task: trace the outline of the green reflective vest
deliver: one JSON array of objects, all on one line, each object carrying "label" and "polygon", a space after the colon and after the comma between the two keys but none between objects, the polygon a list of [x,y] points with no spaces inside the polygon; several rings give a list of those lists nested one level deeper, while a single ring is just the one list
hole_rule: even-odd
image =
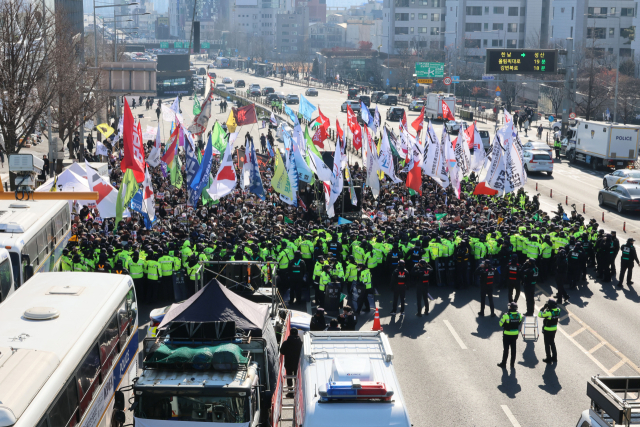
[{"label": "green reflective vest", "polygon": [[143,259],[139,258],[137,262],[135,262],[130,258],[126,266],[129,271],[132,278],[135,279],[139,279],[144,277],[145,267],[146,263]]},{"label": "green reflective vest", "polygon": [[147,275],[147,279],[150,280],[154,281],[158,281],[160,276],[161,276],[161,266],[159,262],[154,260],[151,260],[146,262]]},{"label": "green reflective vest", "polygon": [[518,335],[521,323],[523,319],[523,315],[517,312],[509,312],[504,314],[500,320],[499,324],[503,329],[504,335]]},{"label": "green reflective vest", "polygon": [[320,275],[319,280],[319,290],[323,292],[325,291],[325,286],[329,283],[331,282],[330,277],[328,273],[323,271]]},{"label": "green reflective vest", "polygon": [[161,268],[161,276],[172,276],[173,272],[173,270],[174,258],[168,255],[164,255],[158,259],[158,263],[160,264]]},{"label": "green reflective vest", "polygon": [[366,289],[371,289],[371,274],[369,269],[364,269],[360,272],[359,277],[360,275],[359,280],[364,284]]}]

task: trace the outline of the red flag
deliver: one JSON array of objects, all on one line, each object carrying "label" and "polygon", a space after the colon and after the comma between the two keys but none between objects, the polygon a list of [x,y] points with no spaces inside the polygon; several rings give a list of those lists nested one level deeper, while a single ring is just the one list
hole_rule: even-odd
[{"label": "red flag", "polygon": [[255,104],[251,104],[241,108],[232,108],[238,126],[246,125],[251,124],[257,123],[257,119],[255,107]]},{"label": "red flag", "polygon": [[165,152],[161,159],[165,164],[169,165],[172,163],[176,153],[176,148],[179,131],[180,126],[179,124],[174,130],[170,137],[170,141],[172,141],[169,147]]},{"label": "red flag", "polygon": [[464,131],[467,138],[469,149],[474,149],[474,145],[475,125],[475,121],[471,126],[467,127]]},{"label": "red flag", "polygon": [[399,125],[401,133],[403,130],[407,130],[408,133],[407,117],[406,112],[406,111],[403,110],[403,116],[401,120]]},{"label": "red flag", "polygon": [[339,123],[338,119],[336,117],[336,124],[337,134],[340,139],[342,139],[344,135],[343,131],[340,126]]},{"label": "red flag", "polygon": [[315,122],[319,123],[319,124],[327,130],[330,126],[330,121],[325,115],[324,116],[320,110],[320,108],[318,108],[318,112],[319,114]]},{"label": "red flag", "polygon": [[443,116],[442,114],[443,119],[455,121],[455,118],[451,110],[444,100],[442,100],[442,110]]},{"label": "red flag", "polygon": [[406,182],[406,186],[412,189],[422,195],[422,177],[421,179],[422,168],[418,167],[417,162],[414,162],[413,168],[408,172]]},{"label": "red flag", "polygon": [[476,185],[476,186],[473,193],[475,195],[497,195],[499,191],[487,187],[485,182],[481,182]]},{"label": "red flag", "polygon": [[323,141],[327,138],[327,134],[326,130],[323,126],[319,126],[316,130],[316,131],[312,138],[313,143],[320,148],[324,149],[324,146]]},{"label": "red flag", "polygon": [[425,107],[423,106],[420,114],[417,118],[417,119],[412,122],[412,126],[416,131],[419,134],[423,128],[424,119]]},{"label": "red flag", "polygon": [[127,169],[132,169],[136,180],[139,184],[144,181],[145,170],[145,166],[143,142],[141,137],[141,133],[134,132],[134,118],[125,97],[125,103],[123,123],[123,133],[124,155],[121,164],[121,169],[124,174]]},{"label": "red flag", "polygon": [[362,146],[362,136],[361,129],[358,123],[357,118],[355,114],[349,105],[347,105],[347,124],[353,135],[353,146],[356,150],[360,150]]}]

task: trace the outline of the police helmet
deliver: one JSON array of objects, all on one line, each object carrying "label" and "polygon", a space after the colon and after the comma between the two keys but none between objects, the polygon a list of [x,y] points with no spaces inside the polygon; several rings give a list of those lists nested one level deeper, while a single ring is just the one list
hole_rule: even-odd
[{"label": "police helmet", "polygon": [[402,259],[398,261],[398,265],[404,267],[405,263],[406,262]]},{"label": "police helmet", "polygon": [[554,308],[558,307],[557,306],[557,301],[555,299],[551,298],[548,301],[548,303],[549,307]]},{"label": "police helmet", "polygon": [[509,312],[510,311],[516,311],[518,310],[518,306],[516,302],[510,302],[508,305]]}]

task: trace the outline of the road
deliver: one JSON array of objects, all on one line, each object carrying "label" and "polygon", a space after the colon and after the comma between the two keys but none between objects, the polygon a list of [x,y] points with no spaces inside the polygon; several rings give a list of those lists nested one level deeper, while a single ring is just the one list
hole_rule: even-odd
[{"label": "road", "polygon": [[[640,338],[640,319],[637,314],[640,297],[634,288],[616,289],[616,282],[600,283],[589,269],[588,283],[582,283],[578,290],[570,291],[571,303],[564,308],[556,340],[559,357],[558,365],[545,365],[542,337],[536,342],[519,340],[516,369],[504,371],[495,366],[502,354],[502,333],[497,318],[476,316],[479,309],[479,291],[475,287],[461,291],[448,287],[433,287],[430,292],[434,299],[429,317],[417,317],[413,290],[408,291],[406,317],[389,315],[392,293],[383,284],[378,302],[384,332],[388,334],[396,357],[394,362],[413,425],[518,426],[575,425],[582,411],[589,407],[585,384],[591,375],[640,375],[640,355],[636,349]],[[567,210],[574,202],[581,213],[584,205],[586,219],[595,218],[607,232],[616,230],[622,243],[630,236],[638,237],[639,225],[637,214],[619,214],[611,209],[598,207],[597,196],[605,173],[573,166],[564,159],[555,163],[553,176],[531,175],[526,186],[528,192],[540,192],[542,208],[549,212],[561,202]],[[334,123],[337,116],[346,128],[346,115],[338,110],[347,95],[319,88],[319,98],[309,98]],[[278,82],[232,70],[216,70],[219,77],[243,78],[247,84],[259,83],[261,87],[270,86],[285,93],[303,94],[305,88],[287,84],[281,89]],[[539,307],[556,289],[550,280],[538,286]],[[508,305],[505,290],[495,290],[496,311],[499,317]],[[370,330],[373,318],[371,313],[362,316],[359,322],[362,330]],[[185,97],[183,113],[188,123],[191,118],[191,104]],[[154,115],[143,119],[143,125],[158,126]],[[227,114],[219,114],[215,108],[214,119],[226,121]],[[168,137],[168,123],[162,123],[164,140]],[[254,125],[248,130],[256,137],[260,130]],[[479,128],[493,130],[492,124],[479,124]],[[523,309],[525,300],[523,294],[519,302]],[[383,119],[386,111],[384,106],[380,111]],[[409,120],[418,114],[409,112]]]}]

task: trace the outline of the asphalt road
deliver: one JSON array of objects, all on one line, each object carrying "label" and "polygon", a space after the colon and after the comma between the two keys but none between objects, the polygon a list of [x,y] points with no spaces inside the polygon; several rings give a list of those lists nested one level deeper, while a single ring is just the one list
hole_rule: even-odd
[{"label": "asphalt road", "polygon": [[[541,361],[545,357],[542,335],[537,342],[518,340],[518,356],[515,370],[502,370],[496,366],[502,355],[502,333],[497,321],[507,305],[506,291],[499,289],[494,292],[497,317],[478,318],[480,290],[474,287],[461,291],[448,287],[432,287],[431,313],[425,317],[416,317],[414,290],[408,290],[406,316],[390,315],[392,295],[383,279],[378,302],[384,331],[389,335],[396,358],[394,362],[413,425],[516,426],[576,425],[582,411],[589,407],[585,384],[592,375],[640,375],[640,356],[637,350],[640,339],[640,320],[637,314],[640,297],[634,288],[615,288],[616,282],[602,283],[595,279],[593,270],[589,270],[588,283],[582,282],[577,290],[569,291],[572,303],[565,307],[556,339],[559,357],[558,365],[548,365]],[[605,173],[571,165],[564,159],[554,164],[554,176],[531,174],[525,189],[532,193],[539,192],[543,210],[554,211],[560,202],[567,211],[574,202],[581,213],[584,205],[586,219],[596,218],[607,231],[616,230],[622,243],[630,236],[637,237],[640,227],[637,214],[619,214],[612,209],[598,206],[597,197]],[[346,128],[346,114],[339,111],[346,94],[319,88],[319,97],[309,98],[335,124],[336,116]],[[303,94],[306,88],[287,84],[280,88],[279,82],[232,70],[216,70],[219,77],[243,78],[247,84],[258,83],[263,87],[270,86],[285,93]],[[542,306],[550,294],[555,293],[555,284],[550,280],[539,286],[537,307]],[[157,126],[155,113],[136,107],[144,114],[143,125]],[[361,330],[370,330],[374,312],[360,317]],[[183,114],[187,123],[192,119],[191,102],[184,97]],[[163,140],[167,140],[170,123],[162,123]],[[213,118],[226,122],[227,114],[219,114],[216,106]],[[254,124],[248,129],[255,139],[260,131]],[[493,124],[479,124],[479,128],[493,130]],[[383,118],[387,107],[381,107],[380,112]],[[518,303],[524,308],[524,294]],[[410,112],[409,117],[418,115]]]}]

